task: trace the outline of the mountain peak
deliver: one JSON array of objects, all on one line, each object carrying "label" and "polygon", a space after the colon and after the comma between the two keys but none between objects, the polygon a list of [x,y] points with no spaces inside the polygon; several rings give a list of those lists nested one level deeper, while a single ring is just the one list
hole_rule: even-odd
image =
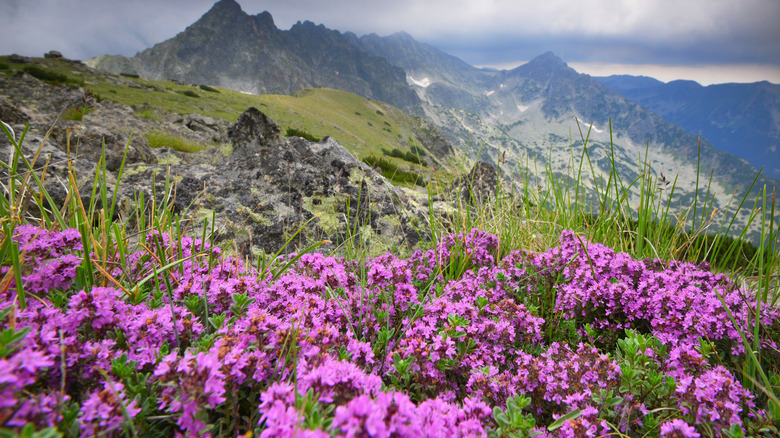
[{"label": "mountain peak", "polygon": [[194,25],[204,25],[211,28],[220,28],[226,23],[231,23],[235,21],[247,16],[247,14],[242,10],[240,5],[234,0],[219,0],[212,6],[210,10],[205,13]]},{"label": "mountain peak", "polygon": [[212,7],[207,14],[212,12],[227,13],[234,14],[243,12],[240,5],[234,0],[218,0]]},{"label": "mountain peak", "polygon": [[546,68],[564,68],[568,66],[563,60],[552,52],[548,51],[534,58],[525,65],[536,66]]},{"label": "mountain peak", "polygon": [[564,77],[571,78],[579,75],[576,71],[567,65],[563,60],[553,53],[549,51],[534,58],[529,62],[509,71],[508,74],[513,76],[518,75],[531,78],[544,83],[554,77],[562,78]]}]

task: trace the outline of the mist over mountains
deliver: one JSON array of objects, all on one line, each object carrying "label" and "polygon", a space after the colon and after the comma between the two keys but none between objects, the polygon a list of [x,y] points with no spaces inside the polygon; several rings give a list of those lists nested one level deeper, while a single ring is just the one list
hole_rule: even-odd
[{"label": "mist over mountains", "polygon": [[[454,145],[471,156],[506,166],[505,174],[532,179],[547,170],[563,175],[581,149],[586,136],[594,162],[592,181],[607,173],[613,158],[627,182],[639,177],[639,160],[651,162],[653,174],[678,175],[678,198],[682,204],[692,199],[698,178],[711,176],[715,207],[725,207],[733,193],[744,194],[756,176],[756,166],[763,165],[776,177],[780,166],[772,162],[778,124],[777,86],[754,84],[706,88],[674,83],[661,85],[650,79],[595,78],[577,72],[550,51],[515,69],[498,71],[479,69],[401,32],[384,37],[373,34],[359,36],[300,21],[287,31],[277,29],[269,12],[248,16],[234,0],[222,0],[181,34],[131,57],[104,56],[88,61],[93,67],[114,73],[138,74],[145,78],[220,86],[246,92],[288,94],[304,88],[335,88],[389,103],[414,115],[423,115],[436,124]],[[765,185],[772,189],[778,182],[764,175],[757,180],[753,191]],[[707,195],[700,185],[699,196]]]}]

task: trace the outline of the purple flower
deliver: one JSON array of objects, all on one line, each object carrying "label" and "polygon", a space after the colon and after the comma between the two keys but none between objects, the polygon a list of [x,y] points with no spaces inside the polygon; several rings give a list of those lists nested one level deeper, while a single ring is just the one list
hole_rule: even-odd
[{"label": "purple flower", "polygon": [[105,380],[102,390],[92,392],[82,404],[80,420],[82,430],[85,435],[92,436],[101,433],[106,433],[120,428],[124,420],[125,411],[129,419],[134,417],[142,410],[136,406],[136,400],[132,400],[128,403],[125,395],[122,391],[125,387],[120,383],[116,382],[112,384]]},{"label": "purple flower", "polygon": [[673,419],[675,420],[665,422],[661,425],[660,432],[660,437],[679,438],[699,438],[700,434],[696,432],[694,427],[687,424],[684,420],[678,419]]}]

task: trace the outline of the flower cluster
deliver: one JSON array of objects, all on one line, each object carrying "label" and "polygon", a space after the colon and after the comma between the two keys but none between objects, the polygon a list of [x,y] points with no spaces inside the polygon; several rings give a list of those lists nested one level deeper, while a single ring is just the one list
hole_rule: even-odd
[{"label": "flower cluster", "polygon": [[[755,313],[753,292],[738,288],[726,277],[689,263],[637,260],[564,231],[557,246],[540,254],[519,250],[498,261],[498,238],[479,230],[445,237],[432,248],[404,259],[391,254],[359,261],[308,253],[265,271],[226,257],[200,240],[154,232],[147,235],[144,250],[127,254],[110,264],[110,274],[128,284],[145,283],[129,291],[110,287],[75,288],[73,280],[84,255],[78,231],[53,232],[23,225],[12,235],[23,256],[25,289],[39,298],[18,309],[13,283],[0,296],[0,332],[0,427],[49,426],[91,434],[115,434],[132,424],[142,430],[167,429],[184,436],[250,432],[263,437],[392,436],[486,436],[508,431],[541,432],[541,436],[594,436],[612,433],[615,426],[628,435],[646,433],[644,424],[654,424],[662,436],[697,436],[705,430],[720,436],[723,429],[760,414],[752,394],[724,366],[714,366],[696,349],[702,339],[715,343],[719,354],[742,354],[740,336],[729,320],[727,308],[744,327]],[[629,328],[658,343],[635,354],[631,363],[610,339],[620,339]],[[762,305],[761,322],[768,331],[780,326],[778,309]],[[641,392],[630,382],[656,378],[668,392]],[[579,330],[565,338],[556,337],[568,323]],[[777,348],[770,337],[758,339],[764,349]],[[667,412],[663,418],[651,418],[651,412]],[[515,405],[522,396],[528,405]]]}]

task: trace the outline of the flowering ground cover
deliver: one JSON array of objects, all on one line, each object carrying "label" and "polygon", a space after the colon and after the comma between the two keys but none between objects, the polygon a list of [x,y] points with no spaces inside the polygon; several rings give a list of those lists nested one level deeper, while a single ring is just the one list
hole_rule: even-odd
[{"label": "flowering ground cover", "polygon": [[[389,254],[374,258],[342,259],[311,253],[289,258],[266,269],[227,257],[201,240],[151,232],[138,253],[121,254],[105,265],[102,283],[84,287],[84,251],[79,230],[50,231],[31,225],[16,226],[11,239],[19,248],[22,288],[13,277],[0,294],[0,426],[9,437],[18,432],[41,436],[160,436],[365,437],[592,436],[733,437],[773,433],[773,414],[761,386],[741,376],[746,354],[759,354],[765,363],[779,363],[780,312],[725,276],[711,272],[706,264],[636,259],[564,230],[557,245],[544,252],[514,251],[498,260],[498,237],[475,229],[464,235],[448,235],[429,249],[402,258]],[[3,276],[13,268],[2,266]]]}]

